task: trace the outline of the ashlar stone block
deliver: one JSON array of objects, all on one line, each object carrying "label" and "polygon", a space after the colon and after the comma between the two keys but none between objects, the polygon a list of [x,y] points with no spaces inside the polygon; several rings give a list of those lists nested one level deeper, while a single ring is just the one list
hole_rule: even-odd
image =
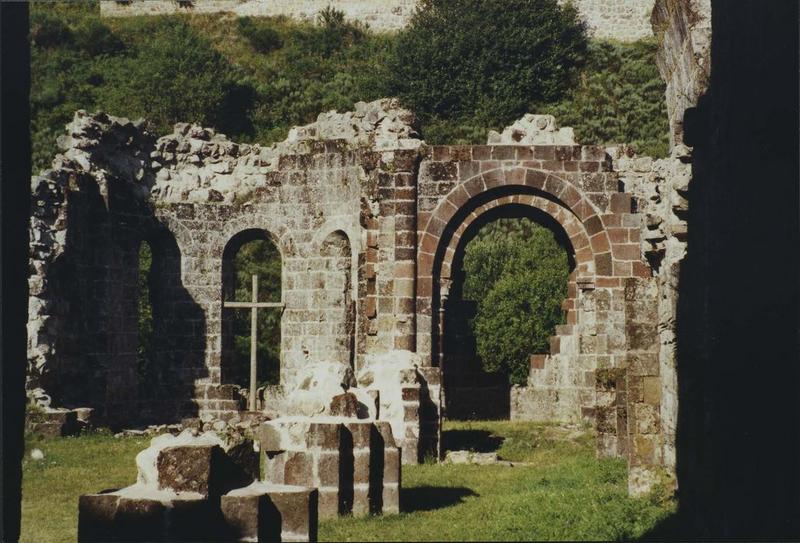
[{"label": "ashlar stone block", "polygon": [[317,541],[318,493],[317,489],[286,485],[276,485],[257,481],[247,487],[234,490],[220,498],[220,507],[227,540],[260,542],[265,541],[295,541],[312,542]]}]

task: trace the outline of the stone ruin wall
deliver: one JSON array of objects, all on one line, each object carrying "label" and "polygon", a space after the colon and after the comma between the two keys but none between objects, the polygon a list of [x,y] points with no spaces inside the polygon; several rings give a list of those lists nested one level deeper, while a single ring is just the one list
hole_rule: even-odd
[{"label": "stone ruin wall", "polygon": [[[114,0],[100,0],[101,17],[121,17],[139,15],[155,15],[187,12],[200,13],[230,12],[240,16],[287,16],[301,20],[314,21],[319,12],[329,6],[344,12],[348,18],[364,22],[376,31],[396,31],[406,26],[416,7],[416,0],[193,0],[184,7],[177,0],[132,0],[126,3]],[[650,19],[654,0],[570,0],[580,13],[594,37],[631,41],[653,36]],[[563,4],[568,0],[557,0]]]},{"label": "stone ruin wall", "polygon": [[[287,142],[268,148],[234,144],[208,130],[179,124],[174,134],[158,140],[138,124],[106,117],[77,118],[53,169],[34,180],[29,338],[29,389],[31,397],[53,395],[59,405],[101,405],[124,420],[145,401],[156,407],[159,399],[133,390],[135,358],[136,247],[145,238],[162,255],[158,275],[169,284],[154,320],[166,346],[155,355],[167,366],[161,398],[184,398],[167,402],[174,411],[223,412],[241,406],[237,398],[224,391],[221,304],[222,257],[226,241],[244,228],[266,228],[281,248],[284,261],[283,378],[290,382],[295,369],[311,358],[343,362],[397,349],[422,353],[417,397],[441,393],[439,374],[425,368],[426,352],[436,353],[431,318],[417,267],[425,251],[426,198],[439,201],[448,191],[449,166],[440,163],[445,154],[465,151],[428,148],[401,125],[410,123],[388,114],[392,135],[368,127],[367,135],[349,132],[335,115],[293,133]],[[665,79],[673,147],[670,158],[658,160],[634,156],[626,146],[606,147],[603,171],[614,177],[617,188],[603,189],[631,195],[631,229],[637,229],[641,257],[654,276],[627,283],[617,294],[570,283],[566,323],[553,338],[550,354],[532,357],[531,379],[516,408],[522,418],[594,419],[601,453],[629,457],[631,493],[642,493],[658,479],[661,465],[674,475],[677,390],[675,367],[675,317],[679,265],[685,253],[687,194],[692,164],[691,148],[683,143],[683,113],[701,96],[709,75],[710,6],[707,0],[679,1],[657,1],[651,21],[661,44],[657,63]],[[425,415],[409,390],[407,410],[412,438],[424,426],[438,433],[436,408]],[[521,400],[527,394],[562,398],[559,402]],[[656,328],[656,341],[635,334],[636,329]],[[607,349],[625,335],[617,360]],[[591,316],[600,317],[603,328],[589,331]],[[581,324],[569,321],[572,309],[586,317]],[[592,350],[592,368],[579,366]],[[467,161],[455,159],[454,168],[469,168]],[[90,391],[86,397],[76,397],[76,390]],[[639,351],[631,344],[643,339]]]},{"label": "stone ruin wall", "polygon": [[[592,36],[597,38],[614,39],[622,41],[634,41],[645,38],[652,37],[653,33],[650,21],[654,0],[569,0],[577,8],[582,18],[586,23]],[[562,4],[566,3],[568,0],[557,0]]]},{"label": "stone ruin wall", "polygon": [[[289,382],[297,367],[313,357],[338,362],[401,349],[421,353],[418,383],[402,394],[412,438],[424,426],[438,431],[437,408],[423,416],[418,397],[440,395],[438,368],[425,366],[426,352],[434,352],[431,314],[420,286],[419,259],[425,260],[426,193],[434,189],[437,202],[448,192],[450,169],[469,168],[478,147],[469,148],[470,160],[459,159],[460,148],[427,148],[415,134],[411,118],[370,103],[353,114],[321,116],[321,123],[300,128],[278,146],[238,145],[206,129],[179,124],[173,134],[157,140],[141,123],[102,116],[77,115],[52,169],[33,179],[29,339],[29,395],[41,404],[102,406],[107,420],[130,421],[132,414],[198,412],[225,412],[241,406],[225,389],[221,310],[224,246],[240,229],[265,228],[281,248],[284,268],[283,377]],[[587,320],[559,328],[549,355],[532,357],[532,376],[558,358],[579,363],[528,386],[531,391],[552,389],[559,395],[576,386],[581,356],[604,336],[606,350],[621,325],[625,337],[619,360],[604,369],[601,352],[593,352],[594,392],[588,380],[582,384],[594,405],[562,401],[569,412],[595,418],[600,452],[629,458],[631,493],[642,493],[658,479],[661,465],[674,475],[677,390],[675,367],[675,316],[679,264],[685,253],[687,191],[692,175],[692,151],[683,141],[683,115],[701,96],[709,76],[710,6],[708,0],[658,0],[651,20],[661,45],[658,62],[665,80],[673,146],[671,157],[655,161],[634,155],[624,146],[607,147],[602,170],[619,185],[606,191],[630,195],[630,228],[639,231],[640,255],[654,277],[621,283],[618,295],[571,284],[566,310],[582,308]],[[138,246],[146,239],[158,256],[159,311],[155,311],[161,391],[130,386],[136,382],[136,311]],[[583,334],[593,315],[604,320],[605,333]],[[485,160],[506,159],[502,145],[488,148]],[[635,332],[656,328],[656,342]],[[347,349],[351,329],[355,345]]]},{"label": "stone ruin wall", "polygon": [[[647,490],[657,478],[666,475],[675,485],[676,451],[676,430],[678,415],[678,392],[676,346],[676,321],[681,265],[686,254],[688,202],[689,189],[693,175],[692,149],[684,140],[684,116],[687,109],[694,107],[707,88],[711,69],[710,47],[711,41],[711,0],[656,0],[652,15],[653,30],[660,44],[657,56],[658,69],[666,83],[666,98],[670,129],[671,152],[668,158],[656,160],[628,157],[624,147],[618,149],[617,168],[626,190],[635,195],[636,205],[643,217],[641,244],[643,253],[652,265],[657,291],[657,298],[658,348],[657,367],[653,366],[652,373],[659,376],[660,390],[651,392],[661,399],[657,416],[658,440],[651,456],[652,464],[664,467],[665,471],[649,469],[647,456],[633,454],[630,459],[629,488],[632,494],[639,494]],[[647,404],[647,378],[639,379],[632,364],[628,370],[628,395],[635,393]]]},{"label": "stone ruin wall", "polygon": [[[410,372],[379,392],[401,391],[392,425],[405,448],[404,462],[412,462],[438,446],[441,354],[437,340],[453,256],[459,237],[474,218],[499,206],[527,206],[550,217],[566,234],[576,262],[564,305],[567,320],[552,339],[550,354],[533,356],[529,385],[512,392],[513,418],[532,420],[588,421],[597,427],[600,454],[635,458],[648,468],[662,463],[656,302],[659,290],[648,260],[645,178],[653,168],[651,159],[630,157],[626,149],[575,145],[568,129],[558,130],[552,119],[532,136],[494,135],[495,145],[428,147],[418,137],[414,116],[390,100],[356,105],[356,112],[322,114],[315,124],[293,129],[286,141],[269,147],[234,143],[208,129],[179,123],[173,134],[156,139],[143,125],[103,115],[77,114],[52,169],[35,178],[30,318],[29,389],[33,399],[51,394],[54,406],[94,406],[105,423],[127,424],[150,416],[177,420],[184,416],[229,417],[241,410],[241,400],[226,378],[226,312],[221,309],[226,279],[226,250],[254,230],[268,233],[282,254],[282,293],[281,387],[291,392],[308,368],[321,362],[352,366],[357,374],[366,361],[385,355],[398,364],[404,355]],[[138,247],[144,240],[154,249],[153,306],[156,379],[137,384]],[[654,207],[652,213],[669,223],[664,210]]]},{"label": "stone ruin wall", "polygon": [[[241,409],[241,400],[226,377],[231,334],[226,332],[228,311],[222,309],[223,294],[232,284],[226,267],[238,241],[248,241],[252,232],[264,232],[275,242],[282,255],[281,385],[290,391],[297,384],[299,371],[315,361],[361,367],[364,355],[414,349],[415,174],[421,154],[413,116],[388,100],[359,106],[352,114],[323,114],[315,124],[293,130],[286,141],[268,148],[236,144],[206,128],[178,124],[173,134],[157,139],[139,122],[79,112],[60,143],[65,152],[52,163],[54,168],[33,179],[32,258],[28,390],[34,402],[55,407],[94,406],[100,419],[112,426],[201,414],[210,417],[226,416]],[[152,246],[153,374],[152,382],[140,382],[137,372],[138,256],[142,241]],[[436,408],[418,407],[438,395],[436,372],[423,369],[407,386],[412,407],[398,414],[417,445],[422,418],[437,419]]]}]

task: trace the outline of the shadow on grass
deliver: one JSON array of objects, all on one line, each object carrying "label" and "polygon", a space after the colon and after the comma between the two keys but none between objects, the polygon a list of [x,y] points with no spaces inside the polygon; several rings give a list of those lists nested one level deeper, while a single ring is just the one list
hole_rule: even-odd
[{"label": "shadow on grass", "polygon": [[704,539],[703,535],[692,529],[690,519],[678,512],[676,512],[658,522],[658,523],[636,540],[645,542],[672,541],[695,541]]},{"label": "shadow on grass", "polygon": [[459,450],[467,450],[475,452],[492,452],[497,451],[505,439],[490,432],[483,430],[447,430],[442,432],[442,446],[444,451]]},{"label": "shadow on grass", "polygon": [[429,511],[456,505],[463,502],[465,497],[478,496],[474,491],[468,488],[460,487],[441,487],[424,486],[420,487],[406,488],[401,489],[400,506],[402,512]]}]

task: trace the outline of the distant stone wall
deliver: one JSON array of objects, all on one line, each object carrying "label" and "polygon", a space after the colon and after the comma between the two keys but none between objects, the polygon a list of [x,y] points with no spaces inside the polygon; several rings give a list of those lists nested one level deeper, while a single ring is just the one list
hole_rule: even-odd
[{"label": "distant stone wall", "polygon": [[202,13],[230,12],[240,16],[276,16],[283,15],[302,20],[314,20],[319,12],[329,6],[344,12],[348,18],[368,23],[373,30],[388,31],[400,29],[406,25],[416,5],[416,0],[196,0],[188,2],[178,2],[174,0],[133,0],[129,2],[120,2],[113,0],[102,0],[100,4],[101,16],[108,17],[120,17],[138,15],[154,15],[191,12]]},{"label": "distant stone wall", "polygon": [[570,1],[577,8],[587,25],[592,36],[598,38],[608,38],[623,41],[634,41],[644,38],[651,37],[653,33],[650,21],[654,0],[559,0],[560,5]]},{"label": "distant stone wall", "polygon": [[[319,12],[329,5],[344,12],[348,18],[368,23],[372,29],[380,31],[394,31],[406,26],[417,4],[417,0],[195,0],[183,2],[175,0],[132,0],[128,1],[100,0],[101,15],[105,17],[121,17],[137,15],[155,15],[187,12],[200,13],[230,12],[240,16],[274,16],[283,15],[302,20],[314,20]],[[649,18],[655,0],[571,0],[581,13],[593,36],[600,38],[610,38],[626,41],[633,41],[653,35]],[[563,4],[568,0],[558,0]]]},{"label": "distant stone wall", "polygon": [[[527,386],[513,388],[508,401],[511,419],[596,424],[600,455],[629,457],[637,492],[649,486],[663,460],[660,380],[672,374],[659,368],[659,317],[670,320],[673,305],[660,302],[659,261],[680,256],[681,212],[685,207],[673,169],[655,170],[652,160],[597,146],[578,146],[549,116],[527,116],[485,145],[429,146],[420,140],[415,116],[392,99],[356,104],[353,112],[321,114],[315,123],[291,129],[286,140],[270,146],[235,143],[210,129],[179,122],[171,134],[158,138],[141,122],[79,112],[59,142],[65,151],[33,182],[35,199],[31,241],[29,388],[34,399],[48,394],[57,407],[94,407],[100,420],[120,426],[140,420],[174,421],[186,417],[235,418],[242,410],[232,349],[231,312],[222,303],[233,299],[233,257],[241,244],[261,235],[271,238],[280,251],[282,264],[280,388],[297,393],[323,380],[336,391],[343,382],[326,368],[343,367],[358,375],[360,388],[377,390],[376,416],[395,424],[405,463],[418,461],[437,450],[441,398],[473,388],[455,407],[469,412],[487,385],[449,355],[451,289],[459,255],[474,229],[507,213],[531,217],[555,233],[573,262],[563,306],[566,321],[550,340],[550,353],[533,356]],[[138,356],[138,253],[143,241],[153,248],[149,277],[153,323],[151,352]],[[380,372],[369,360],[390,358]],[[309,415],[296,406],[278,413]]]}]

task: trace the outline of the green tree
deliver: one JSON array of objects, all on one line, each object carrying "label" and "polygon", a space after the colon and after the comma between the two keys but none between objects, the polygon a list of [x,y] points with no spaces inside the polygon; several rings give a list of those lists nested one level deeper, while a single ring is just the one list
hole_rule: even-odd
[{"label": "green tree", "polygon": [[583,61],[587,44],[584,26],[571,4],[561,6],[554,0],[422,0],[407,29],[400,33],[391,63],[391,90],[426,120],[472,118],[494,125],[503,125],[529,111],[536,111],[538,105],[559,99],[574,80]]},{"label": "green tree", "polygon": [[485,226],[465,248],[464,264],[465,278],[463,289],[463,299],[477,301],[477,313],[471,324],[479,356],[487,372],[505,372],[513,384],[524,384],[528,376],[529,354],[547,351],[550,337],[563,318],[561,304],[565,297],[569,271],[567,255],[551,231],[527,219],[501,219]]}]

